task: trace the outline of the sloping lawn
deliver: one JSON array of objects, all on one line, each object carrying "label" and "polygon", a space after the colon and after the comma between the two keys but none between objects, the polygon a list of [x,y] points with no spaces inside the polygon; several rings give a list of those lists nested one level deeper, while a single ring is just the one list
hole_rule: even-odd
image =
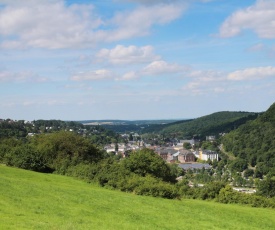
[{"label": "sloping lawn", "polygon": [[111,229],[168,229],[242,229],[275,229],[275,210],[267,209],[245,207],[237,205],[226,205],[213,202],[200,201],[196,200],[169,200],[158,198],[146,197],[109,190],[102,188],[68,177],[50,174],[42,174],[4,166],[0,164],[0,229],[48,229],[52,230],[57,229],[102,229],[106,230]]}]

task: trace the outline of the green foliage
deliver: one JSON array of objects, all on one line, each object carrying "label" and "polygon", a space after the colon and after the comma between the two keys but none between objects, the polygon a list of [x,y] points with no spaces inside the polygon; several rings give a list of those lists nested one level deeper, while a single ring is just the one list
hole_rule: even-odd
[{"label": "green foliage", "polygon": [[207,141],[203,141],[201,144],[201,148],[203,149],[210,150],[214,151],[219,152],[219,147],[218,149],[219,143],[216,141],[211,141],[213,142]]},{"label": "green foliage", "polygon": [[202,139],[209,135],[219,135],[219,133],[229,132],[233,130],[243,124],[249,120],[254,120],[258,115],[254,113],[244,112],[218,112],[205,116],[186,122],[187,121],[181,122],[183,123],[178,122],[174,124],[171,124],[163,129],[162,129],[161,133],[172,135],[172,134],[176,134],[178,137],[191,138],[194,136],[198,136]]},{"label": "green foliage", "polygon": [[184,144],[183,142],[183,148],[187,149],[191,149],[192,147],[190,143],[189,142],[185,142]]},{"label": "green foliage", "polygon": [[20,168],[43,172],[49,172],[54,171],[58,173],[65,174],[69,166],[74,166],[81,163],[89,163],[96,162],[103,158],[103,153],[91,144],[89,140],[82,137],[72,132],[61,131],[57,133],[38,135],[29,139],[27,143],[16,141],[2,141],[3,144],[0,149],[2,161],[8,165],[15,166]]},{"label": "green foliage", "polygon": [[60,131],[55,133],[37,135],[29,139],[26,143],[15,141],[2,140],[2,144],[0,150],[2,162],[6,163],[7,165],[40,172],[52,172],[77,177],[90,182],[97,182],[100,186],[134,193],[142,195],[158,196],[168,198],[177,198],[179,195],[174,186],[166,182],[174,182],[178,172],[169,167],[159,156],[149,149],[145,149],[131,154],[129,158],[119,160],[117,157],[108,157],[104,159],[104,154],[100,151],[87,139],[73,132]]},{"label": "green foliage", "polygon": [[111,143],[113,139],[117,142],[123,141],[118,135],[112,131],[108,130],[101,126],[94,126],[88,125],[84,126],[84,125],[78,122],[71,121],[51,120],[35,120],[31,122],[27,122],[22,120],[15,121],[8,119],[6,120],[0,120],[0,139],[11,138],[23,139],[27,137],[28,133],[35,135],[43,133],[54,133],[60,131],[70,131],[79,134],[83,136],[87,136],[95,145],[99,146]]},{"label": "green foliage", "polygon": [[178,164],[174,163],[170,163],[172,164],[168,164],[168,165],[170,169],[170,173],[172,177],[172,178],[176,178],[180,176],[183,176],[184,174],[184,170],[179,167]]},{"label": "green foliage", "polygon": [[135,187],[134,192],[135,194],[139,195],[143,195],[157,197],[161,197],[171,199],[179,198],[179,193],[173,185],[166,183],[160,180],[158,180],[150,176],[146,176],[144,177],[139,177],[138,184],[139,185]]},{"label": "green foliage", "polygon": [[246,169],[244,172],[244,177],[247,178],[252,177],[254,174],[254,170],[252,169]]},{"label": "green foliage", "polygon": [[246,170],[248,166],[247,165],[247,161],[242,159],[236,158],[238,159],[233,160],[230,164],[229,166],[231,170],[231,171],[236,172],[241,172],[245,170],[245,168]]},{"label": "green foliage", "polygon": [[22,146],[23,144],[24,143],[20,140],[18,140],[14,138],[6,138],[4,139],[0,139],[0,163],[4,163],[4,159],[6,154],[8,153],[14,148],[18,146]]},{"label": "green foliage", "polygon": [[[95,164],[88,164],[90,165],[81,164],[74,166],[69,167],[67,171],[67,175],[68,175],[80,178],[90,182],[97,182],[100,186],[112,189],[115,189],[140,195],[160,197],[171,199],[178,198],[179,194],[175,186],[164,181],[163,182],[162,174],[156,172],[162,169],[163,164],[158,165],[158,158],[154,160],[153,158],[149,159],[148,156],[148,150],[144,150],[133,154],[128,158],[117,161],[114,157],[106,158]],[[131,164],[137,163],[136,155],[138,155],[140,159],[145,156],[143,164],[148,159],[149,167],[140,164],[135,167]],[[165,175],[164,179],[168,178]],[[169,176],[171,175],[169,170]],[[161,159],[164,164],[165,162]]]},{"label": "green foliage", "polygon": [[202,187],[194,186],[195,187],[191,187],[187,184],[189,184],[188,180],[183,179],[185,180],[180,181],[176,186],[181,196],[188,198],[197,199],[208,200],[212,200],[217,198],[219,194],[221,189],[223,189],[226,185],[226,183],[224,182],[210,182],[206,184]]},{"label": "green foliage", "polygon": [[273,199],[267,199],[264,197],[253,194],[247,194],[238,192],[233,190],[231,186],[227,185],[225,188],[221,189],[219,194],[218,199],[219,202],[228,204],[229,203],[241,204],[248,205],[252,207],[266,207],[275,208],[275,200]]},{"label": "green foliage", "polygon": [[31,126],[30,124],[28,125],[24,124],[24,121],[18,121],[16,122],[9,119],[2,121],[0,121],[0,139],[2,138],[6,138],[10,137],[19,138],[26,137],[26,136],[28,132],[28,128],[29,130]]},{"label": "green foliage", "polygon": [[169,167],[167,163],[163,161],[163,159],[152,150],[148,149],[143,149],[138,151],[137,151],[132,154],[122,162],[122,165],[129,171],[144,177],[144,176],[149,175],[159,178],[165,181],[175,181],[175,176],[173,179],[173,176]]},{"label": "green foliage", "polygon": [[258,183],[258,194],[259,194],[266,197],[275,197],[275,178],[271,178],[267,177],[267,178],[263,180]]},{"label": "green foliage", "polygon": [[224,188],[226,185],[226,183],[222,182],[211,182],[207,184],[201,189],[200,195],[201,199],[205,200],[206,199],[214,199],[218,197],[220,190]]},{"label": "green foliage", "polygon": [[249,163],[252,167],[256,166],[255,177],[260,178],[269,173],[275,175],[274,169],[275,165],[275,138],[274,140],[275,132],[275,102],[266,112],[262,114],[256,119],[248,122],[237,129],[225,135],[222,140],[223,145],[226,151],[233,153],[237,157],[242,159]]},{"label": "green foliage", "polygon": [[48,167],[46,158],[44,157],[42,153],[38,151],[30,145],[25,145],[17,147],[16,147],[12,149],[9,153],[5,155],[4,160],[5,163],[10,166],[13,166],[24,169],[31,170],[39,172],[51,172],[52,170]]}]

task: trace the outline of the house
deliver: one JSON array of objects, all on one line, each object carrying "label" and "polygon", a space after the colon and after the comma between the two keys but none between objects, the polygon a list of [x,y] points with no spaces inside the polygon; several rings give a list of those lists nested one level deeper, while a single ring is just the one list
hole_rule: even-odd
[{"label": "house", "polygon": [[116,152],[115,147],[115,145],[113,144],[109,145],[107,145],[104,147],[104,151],[105,149],[107,153],[115,152],[114,153]]},{"label": "house", "polygon": [[199,151],[195,150],[197,151],[193,151],[193,155],[194,154],[196,158],[200,159],[199,155],[200,157]]},{"label": "house", "polygon": [[135,151],[140,149],[140,146],[132,144],[129,144],[119,143],[118,142],[117,147],[115,143],[111,143],[113,144],[107,145],[103,148],[105,149],[107,153],[113,153],[117,155],[120,154],[124,157],[125,157],[127,152],[131,151]]},{"label": "house", "polygon": [[174,148],[178,150],[182,149],[185,143],[188,143],[192,146],[190,147],[194,147],[196,144],[200,143],[200,140],[196,139],[192,138],[194,139],[186,140],[180,140],[180,142],[175,145]]},{"label": "house", "polygon": [[211,160],[211,161],[216,160],[218,161],[219,157],[218,153],[214,151],[210,150],[200,150],[199,153],[199,159],[204,160],[204,161]]},{"label": "house", "polygon": [[178,161],[179,151],[175,150],[172,150],[168,152],[168,156],[166,161],[170,163],[172,163]]},{"label": "house", "polygon": [[195,157],[193,153],[189,150],[181,149],[183,150],[179,150],[178,159],[178,160],[180,163],[195,162]]},{"label": "house", "polygon": [[206,136],[206,141],[210,141],[211,142],[216,140],[216,137],[214,136]]},{"label": "house", "polygon": [[183,143],[177,143],[177,144],[173,146],[175,150],[178,150],[183,149]]},{"label": "house", "polygon": [[189,140],[180,140],[180,144],[184,145],[182,144],[186,143],[190,143],[191,147],[192,146],[195,144],[195,140],[193,139]]},{"label": "house", "polygon": [[178,152],[178,151],[172,148],[160,147],[158,148],[156,148],[155,151],[162,159],[166,161],[171,162],[171,160],[177,160],[175,159],[173,158],[177,156],[173,156],[174,154]]}]

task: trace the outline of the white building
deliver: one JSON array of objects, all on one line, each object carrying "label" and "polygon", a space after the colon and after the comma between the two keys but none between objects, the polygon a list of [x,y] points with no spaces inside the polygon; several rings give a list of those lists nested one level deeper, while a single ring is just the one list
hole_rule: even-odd
[{"label": "white building", "polygon": [[204,160],[204,161],[211,160],[211,161],[216,160],[218,161],[219,157],[218,153],[214,151],[210,150],[200,150],[199,153],[199,159]]}]

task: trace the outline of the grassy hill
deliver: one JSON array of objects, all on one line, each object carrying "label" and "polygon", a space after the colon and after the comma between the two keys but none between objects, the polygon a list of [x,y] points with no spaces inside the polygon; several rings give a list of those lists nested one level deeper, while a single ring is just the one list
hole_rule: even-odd
[{"label": "grassy hill", "polygon": [[50,174],[42,174],[4,166],[0,164],[0,229],[84,229],[152,229],[257,229],[274,229],[275,223],[275,210],[245,207],[236,205],[226,205],[213,202],[200,201],[196,200],[169,200],[157,198],[139,196],[105,189],[72,178]]}]

